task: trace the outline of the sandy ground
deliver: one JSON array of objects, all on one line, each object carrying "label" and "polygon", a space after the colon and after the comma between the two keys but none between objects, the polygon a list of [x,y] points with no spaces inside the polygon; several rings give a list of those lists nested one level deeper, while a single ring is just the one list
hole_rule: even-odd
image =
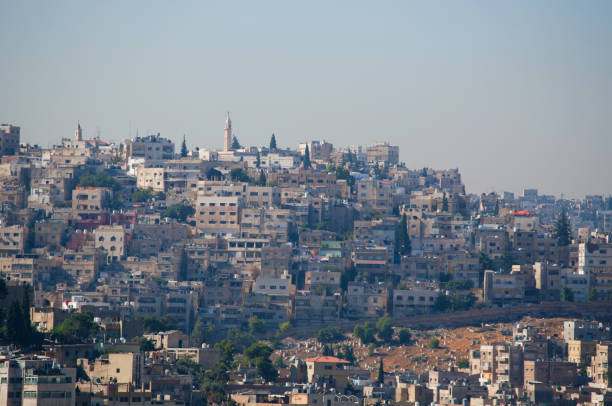
[{"label": "sandy ground", "polygon": [[[503,330],[512,330],[516,323],[497,323],[484,325],[479,328],[475,327],[467,327],[452,329],[440,329],[425,331],[411,330],[412,336],[412,341],[410,345],[388,345],[376,347],[373,354],[368,355],[368,347],[362,345],[349,334],[346,335],[346,340],[339,344],[348,344],[353,346],[357,362],[362,368],[371,370],[378,367],[378,360],[382,357],[385,371],[392,372],[413,371],[417,373],[421,373],[434,367],[446,369],[457,361],[463,359],[469,359],[469,350],[478,349],[480,345],[508,340],[512,337],[501,334]],[[286,349],[277,351],[275,355],[281,355],[286,362],[290,361],[292,356],[303,359],[321,355],[323,346],[313,338],[306,340],[296,340],[292,338],[285,338],[284,342]],[[563,321],[568,320],[563,318],[543,319],[527,318],[522,319],[520,323],[524,326],[530,326],[541,331],[543,335],[551,337],[556,335],[562,338]],[[432,338],[437,338],[440,343],[440,348],[434,349],[429,348],[429,343]]]}]

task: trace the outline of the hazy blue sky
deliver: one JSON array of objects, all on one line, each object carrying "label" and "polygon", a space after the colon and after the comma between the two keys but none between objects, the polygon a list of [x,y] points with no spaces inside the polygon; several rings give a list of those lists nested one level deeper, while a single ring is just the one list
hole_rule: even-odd
[{"label": "hazy blue sky", "polygon": [[80,119],[86,136],[95,136],[98,128],[103,138],[122,140],[136,133],[158,132],[178,142],[186,133],[189,146],[221,147],[225,112],[230,110],[240,143],[265,145],[274,131],[281,146],[293,146],[306,139],[324,139],[338,146],[384,140],[400,145],[401,158],[409,167],[460,168],[468,192],[519,191],[526,185],[547,193],[581,196],[586,193],[612,194],[612,1],[425,1],[419,2],[243,1],[194,2],[108,1],[0,1],[0,50],[3,56],[0,65],[0,121],[22,126],[22,141],[46,145],[73,134],[76,121]]}]

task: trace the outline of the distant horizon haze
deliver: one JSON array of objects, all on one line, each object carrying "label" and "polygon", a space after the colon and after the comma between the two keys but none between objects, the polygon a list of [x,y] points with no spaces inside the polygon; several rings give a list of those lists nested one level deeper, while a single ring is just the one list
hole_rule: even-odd
[{"label": "distant horizon haze", "polygon": [[612,23],[612,1],[594,1],[436,2],[396,1],[380,2],[350,1],[309,3],[228,1],[166,3],[161,1],[103,2],[69,0],[60,2],[8,1],[1,4],[0,46],[4,59],[0,67],[3,94],[0,98],[0,121],[22,127],[22,141],[47,147],[72,134],[79,120],[86,136],[121,141],[136,134],[161,133],[179,146],[185,133],[188,147],[221,148],[225,115],[230,110],[235,134],[243,145],[267,145],[273,132],[280,146],[294,148],[305,140],[326,140],[338,147],[384,141],[400,146],[400,159],[409,168],[459,168],[467,193],[511,191],[518,195],[523,188],[535,188],[542,194],[579,198],[589,194],[612,195]]}]

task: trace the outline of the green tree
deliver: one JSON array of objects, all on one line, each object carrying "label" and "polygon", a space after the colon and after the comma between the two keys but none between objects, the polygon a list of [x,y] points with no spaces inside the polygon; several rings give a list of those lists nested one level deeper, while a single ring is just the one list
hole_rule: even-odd
[{"label": "green tree", "polygon": [[481,271],[488,270],[492,270],[494,266],[494,264],[490,257],[484,251],[480,251],[479,256],[479,261],[480,269]]},{"label": "green tree", "polygon": [[255,363],[259,360],[264,359],[268,359],[273,352],[273,348],[266,344],[259,342],[257,342],[248,347],[244,352],[245,357],[251,362]]},{"label": "green tree", "polygon": [[238,143],[238,139],[234,136],[232,140],[232,142],[231,149],[236,150],[240,149],[242,148],[239,142]]},{"label": "green tree", "polygon": [[270,140],[269,147],[270,151],[275,152],[277,149],[277,144],[275,134],[273,133]]},{"label": "green tree", "polygon": [[233,362],[234,356],[237,350],[236,347],[232,341],[227,339],[223,339],[215,344],[214,347],[220,350],[221,354],[221,358],[220,362],[221,362],[228,366]]},{"label": "green tree", "polygon": [[354,363],[356,359],[354,353],[352,346],[348,345],[343,345],[342,348],[342,353],[341,357],[339,352],[339,357],[351,363]]},{"label": "green tree", "polygon": [[594,287],[591,287],[589,291],[589,301],[597,301],[598,299],[598,294]]},{"label": "green tree", "polygon": [[201,382],[201,388],[205,403],[211,405],[216,405],[229,404],[227,393],[227,381],[229,380],[228,365],[222,362],[218,362],[205,372]]},{"label": "green tree", "polygon": [[442,207],[442,211],[444,212],[448,212],[449,207],[448,200],[447,196],[445,192],[443,192]]},{"label": "green tree", "polygon": [[53,330],[53,335],[60,344],[75,344],[88,342],[99,330],[99,326],[93,320],[93,314],[89,312],[84,312],[82,313],[76,313],[72,315]]},{"label": "green tree", "polygon": [[554,229],[557,240],[559,246],[568,246],[571,241],[571,233],[569,219],[565,210],[563,210],[558,216],[556,220],[554,225]]},{"label": "green tree", "polygon": [[321,343],[335,343],[344,339],[343,334],[339,331],[337,327],[333,326],[329,326],[319,330],[317,334],[317,340]]},{"label": "green tree", "polygon": [[428,344],[429,348],[435,349],[439,348],[440,340],[436,338],[432,338],[429,342]]},{"label": "green tree", "polygon": [[388,343],[392,341],[393,331],[392,322],[389,317],[383,317],[378,320],[376,324],[377,334],[379,339],[384,343]]},{"label": "green tree", "polygon": [[140,351],[143,352],[155,351],[155,346],[153,341],[145,338],[144,337],[139,341],[140,347]]},{"label": "green tree", "polygon": [[257,364],[257,370],[259,375],[267,382],[275,382],[278,376],[278,371],[269,359],[265,359],[258,363]]},{"label": "green tree", "polygon": [[165,209],[162,213],[163,217],[173,218],[181,222],[186,222],[188,217],[192,216],[195,212],[194,208],[188,205],[180,204],[173,204]]},{"label": "green tree", "polygon": [[574,300],[574,294],[571,288],[569,288],[566,284],[562,289],[562,301],[567,302],[573,302]]},{"label": "green tree", "polygon": [[376,332],[376,328],[369,322],[365,322],[364,324],[358,324],[354,327],[353,334],[355,338],[357,338],[364,344],[374,343],[376,341],[375,336]]},{"label": "green tree", "polygon": [[311,167],[310,153],[308,145],[306,145],[306,146],[303,158],[303,167],[306,169],[312,168]]},{"label": "green tree", "polygon": [[384,384],[384,372],[383,361],[381,357],[379,360],[378,376],[377,379],[377,383],[380,385]]},{"label": "green tree", "polygon": [[26,338],[26,333],[24,329],[24,324],[22,310],[21,306],[17,300],[13,300],[10,305],[7,314],[4,336],[9,343],[19,346],[24,346]]},{"label": "green tree", "polygon": [[408,232],[407,225],[407,220],[405,212],[400,221],[397,225],[395,230],[394,253],[395,262],[398,263],[401,261],[401,257],[405,255],[410,255],[411,251],[411,244]]},{"label": "green tree", "polygon": [[258,168],[259,169],[261,165],[261,158],[259,150],[259,148],[256,152],[256,162],[255,160],[256,168]]},{"label": "green tree", "polygon": [[206,338],[206,328],[202,322],[198,319],[195,323],[192,331],[191,334],[190,338],[192,345],[199,347],[205,342]]},{"label": "green tree", "polygon": [[185,135],[184,135],[181,147],[181,157],[187,157],[188,153],[188,148],[187,148]]},{"label": "green tree", "polygon": [[246,172],[241,168],[235,168],[230,171],[230,176],[231,180],[236,181],[244,182],[248,182],[251,180],[250,179]]},{"label": "green tree", "polygon": [[258,179],[256,183],[259,186],[266,186],[267,181],[265,173],[263,169],[260,169],[260,171]]},{"label": "green tree", "polygon": [[514,255],[514,251],[512,245],[509,241],[507,241],[504,247],[504,248],[501,259],[503,269],[506,271],[510,271],[511,270],[515,260]]},{"label": "green tree", "polygon": [[464,369],[469,368],[469,360],[467,359],[462,359],[457,362],[457,368]]},{"label": "green tree", "polygon": [[244,351],[244,355],[249,362],[257,367],[258,373],[265,381],[275,381],[278,375],[278,372],[271,362],[269,358],[273,351],[271,347],[262,343],[254,343]]},{"label": "green tree", "polygon": [[85,187],[102,187],[109,188],[115,191],[119,189],[120,186],[116,180],[105,172],[91,173],[92,172],[83,174],[79,177],[78,186]]},{"label": "green tree", "polygon": [[166,315],[160,317],[152,316],[142,316],[136,317],[143,321],[143,327],[145,333],[155,333],[163,331],[175,330],[177,327],[176,320],[170,316]]},{"label": "green tree", "polygon": [[399,337],[399,343],[404,345],[409,343],[411,339],[411,335],[410,331],[406,328],[402,328],[401,330],[400,328],[398,339]]},{"label": "green tree", "polygon": [[323,346],[322,353],[323,356],[334,356],[334,352],[332,348],[328,345],[327,344]]},{"label": "green tree", "polygon": [[495,206],[494,209],[494,216],[499,216],[499,200],[496,200]]},{"label": "green tree", "polygon": [[259,319],[255,316],[251,316],[248,321],[249,329],[250,333],[256,336],[262,336],[266,334],[267,330],[267,325],[265,321]]}]

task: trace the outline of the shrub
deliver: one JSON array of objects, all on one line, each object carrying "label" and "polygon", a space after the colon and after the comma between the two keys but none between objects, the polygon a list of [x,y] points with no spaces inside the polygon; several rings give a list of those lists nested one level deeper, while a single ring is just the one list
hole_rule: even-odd
[{"label": "shrub", "polygon": [[406,328],[402,328],[399,332],[399,336],[398,336],[400,345],[401,344],[407,344],[409,343],[411,339],[411,335],[410,331]]}]

